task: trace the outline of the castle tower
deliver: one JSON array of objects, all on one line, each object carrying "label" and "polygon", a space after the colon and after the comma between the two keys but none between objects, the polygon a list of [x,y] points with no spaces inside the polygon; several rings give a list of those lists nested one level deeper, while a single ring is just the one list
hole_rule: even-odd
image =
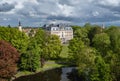
[{"label": "castle tower", "polygon": [[19,20],[19,26],[18,24],[19,31],[23,31],[22,30],[21,22]]}]

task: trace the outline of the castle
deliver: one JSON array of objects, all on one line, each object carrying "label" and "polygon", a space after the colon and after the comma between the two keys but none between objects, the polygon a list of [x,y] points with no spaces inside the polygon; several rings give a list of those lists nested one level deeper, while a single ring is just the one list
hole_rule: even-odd
[{"label": "castle", "polygon": [[[42,28],[46,31],[46,33],[55,35],[59,36],[59,37],[61,41],[61,43],[66,43],[70,40],[73,39],[73,30],[71,26],[69,25],[64,24],[60,24],[54,25],[56,24],[52,24],[48,25],[44,25]],[[34,36],[36,32],[39,28],[32,28],[30,27],[26,28],[22,28],[20,21],[19,23],[19,27],[18,25],[19,30],[26,33],[27,36],[28,34],[28,37],[32,29],[34,31],[32,35],[33,36]]]},{"label": "castle", "polygon": [[59,36],[59,37],[61,41],[61,43],[66,43],[70,40],[73,39],[73,30],[71,26],[69,25],[64,24],[60,24],[54,25],[56,24],[51,24],[49,25],[45,25],[44,24],[43,29],[47,31],[47,33],[52,34]]}]

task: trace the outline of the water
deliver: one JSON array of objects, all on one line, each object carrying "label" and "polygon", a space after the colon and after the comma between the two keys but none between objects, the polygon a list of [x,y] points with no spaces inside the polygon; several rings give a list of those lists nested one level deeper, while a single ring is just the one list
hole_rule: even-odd
[{"label": "water", "polygon": [[46,72],[41,72],[33,75],[23,76],[16,79],[13,81],[72,81],[74,80],[70,80],[68,77],[68,74],[74,69],[76,68],[74,67],[62,67],[64,68],[60,68],[44,71]]},{"label": "water", "polygon": [[69,73],[73,70],[71,69],[75,69],[75,67],[65,67],[67,68],[62,68],[61,80],[59,81],[70,81],[70,80],[67,76],[69,75],[66,73]]}]

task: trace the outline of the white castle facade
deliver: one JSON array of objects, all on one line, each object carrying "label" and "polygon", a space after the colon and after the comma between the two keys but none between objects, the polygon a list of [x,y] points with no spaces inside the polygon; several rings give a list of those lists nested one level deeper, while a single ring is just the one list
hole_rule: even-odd
[{"label": "white castle facade", "polygon": [[73,39],[73,30],[71,26],[69,25],[62,24],[54,25],[56,24],[52,24],[48,25],[44,25],[43,28],[44,29],[48,32],[46,33],[53,34],[59,36],[59,37],[61,41],[61,43],[66,43],[70,40]]}]

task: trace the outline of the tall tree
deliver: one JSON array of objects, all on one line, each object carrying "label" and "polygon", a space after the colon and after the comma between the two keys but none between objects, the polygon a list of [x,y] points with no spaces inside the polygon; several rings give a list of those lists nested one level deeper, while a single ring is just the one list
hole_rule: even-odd
[{"label": "tall tree", "polygon": [[120,28],[116,26],[113,26],[109,27],[106,31],[106,33],[110,36],[110,40],[111,42],[110,47],[112,51],[109,57],[105,58],[108,59],[110,59],[110,64],[112,73],[111,71],[112,76],[113,74],[113,79],[117,81],[118,80],[120,79],[119,77],[120,75],[120,58],[119,60],[120,56]]},{"label": "tall tree", "polygon": [[110,42],[111,44],[109,36],[105,33],[100,33],[102,34],[96,34],[93,39],[93,46],[103,55],[101,56],[105,56],[106,55],[108,50],[109,50],[110,46]]},{"label": "tall tree", "polygon": [[111,72],[110,69],[109,65],[105,63],[104,59],[100,56],[97,56],[95,59],[95,64],[92,69],[90,73],[90,81],[112,81],[112,78],[110,72]]},{"label": "tall tree", "polygon": [[114,52],[119,53],[120,53],[120,28],[118,27],[111,26],[111,27],[106,30],[106,32],[110,37],[111,44],[111,48]]},{"label": "tall tree", "polygon": [[43,49],[44,52],[43,53],[45,57],[45,58],[52,59],[57,59],[59,56],[62,49],[61,41],[60,40],[58,36],[56,35],[48,35],[48,36],[45,47]]},{"label": "tall tree", "polygon": [[19,58],[19,54],[15,47],[12,46],[12,45],[5,41],[1,40],[0,39],[0,81],[1,81],[1,79],[9,79],[14,76],[17,72],[17,63]]},{"label": "tall tree", "polygon": [[0,28],[0,39],[5,40],[9,42],[16,48],[17,48],[18,51],[20,51],[20,53],[25,52],[26,49],[28,44],[28,37],[24,34],[26,33],[21,32],[17,29],[15,28],[1,27]]},{"label": "tall tree", "polygon": [[90,40],[90,45],[92,46],[93,45],[92,42],[93,39],[96,34],[98,34],[102,33],[102,28],[98,26],[93,26],[90,30],[89,29],[88,36]]},{"label": "tall tree", "polygon": [[79,58],[80,53],[83,48],[85,47],[84,42],[81,41],[81,40],[74,38],[71,40],[70,40],[68,48],[69,48],[69,57],[72,61],[72,64],[73,62],[76,66],[76,60],[80,59]]},{"label": "tall tree", "polygon": [[29,41],[29,46],[27,48],[26,52],[22,54],[21,54],[19,68],[21,69],[19,70],[24,70],[33,71],[33,72],[37,70],[40,66],[40,50],[39,46],[38,46],[36,41],[33,39],[31,39],[30,43]]},{"label": "tall tree", "polygon": [[36,40],[37,44],[40,48],[41,49],[40,54],[40,56],[41,54],[43,58],[49,59],[54,58],[58,58],[62,48],[60,47],[62,47],[61,42],[58,36],[54,35],[50,35],[45,31],[41,29],[39,29],[34,38]]}]

